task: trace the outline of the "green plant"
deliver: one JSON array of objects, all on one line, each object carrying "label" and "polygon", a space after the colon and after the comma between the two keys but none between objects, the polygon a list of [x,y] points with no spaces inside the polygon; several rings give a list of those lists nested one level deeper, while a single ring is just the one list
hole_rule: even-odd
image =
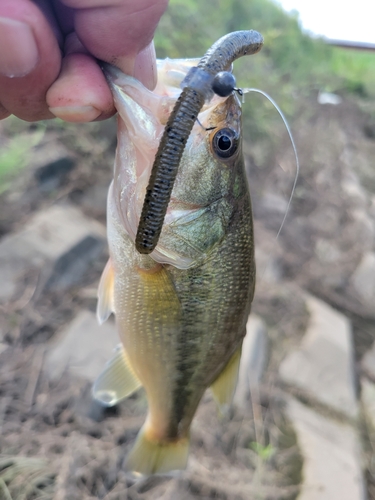
[{"label": "green plant", "polygon": [[39,129],[32,132],[18,134],[11,138],[6,143],[0,150],[0,191],[5,189],[9,180],[27,165],[29,156],[32,149],[40,143],[44,135],[44,129]]},{"label": "green plant", "polygon": [[272,444],[264,445],[258,442],[251,442],[250,445],[251,449],[253,449],[258,456],[262,461],[262,462],[266,462],[271,459],[274,454],[275,454],[276,450]]}]

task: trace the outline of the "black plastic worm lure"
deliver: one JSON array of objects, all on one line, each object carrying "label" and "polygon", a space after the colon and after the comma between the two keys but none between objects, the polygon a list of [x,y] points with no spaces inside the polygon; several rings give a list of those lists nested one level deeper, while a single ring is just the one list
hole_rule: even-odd
[{"label": "black plastic worm lure", "polygon": [[160,235],[180,162],[186,143],[199,113],[205,102],[209,101],[214,93],[223,96],[228,96],[235,88],[235,80],[229,71],[232,63],[241,56],[254,54],[261,49],[263,42],[262,36],[253,30],[230,33],[218,40],[206,53],[200,61],[197,67],[191,68],[181,85],[183,89],[167,122],[153,165],[138,227],[135,243],[136,249],[143,254],[150,254],[156,246]]}]

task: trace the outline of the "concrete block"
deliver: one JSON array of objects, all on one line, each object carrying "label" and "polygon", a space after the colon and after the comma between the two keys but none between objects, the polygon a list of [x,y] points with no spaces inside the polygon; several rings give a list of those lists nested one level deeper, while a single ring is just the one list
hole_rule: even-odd
[{"label": "concrete block", "polygon": [[45,367],[51,380],[59,379],[65,371],[94,383],[97,377],[104,367],[105,363],[112,357],[115,347],[119,344],[119,340],[114,323],[110,320],[99,327],[95,314],[88,311],[82,311],[78,315],[70,324],[55,337],[53,342],[47,352],[45,359]]},{"label": "concrete block", "polygon": [[346,317],[323,302],[311,296],[307,296],[306,303],[310,313],[310,322],[300,347],[285,357],[280,366],[279,373],[282,381],[301,390],[306,396],[351,418],[355,418],[358,413],[358,406],[356,398],[351,324]]},{"label": "concrete block", "polygon": [[364,254],[362,259],[357,268],[354,272],[351,278],[351,283],[355,291],[358,295],[360,299],[364,300],[369,306],[373,305],[375,301],[375,252],[368,252]]},{"label": "concrete block", "polygon": [[74,168],[76,165],[75,159],[69,156],[64,156],[52,161],[48,161],[42,165],[38,167],[34,174],[35,178],[38,182],[40,190],[45,192],[50,191],[57,188],[64,182],[68,175]]},{"label": "concrete block", "polygon": [[362,368],[365,373],[375,382],[375,342],[374,342],[371,349],[367,351],[362,360],[361,365]]},{"label": "concrete block", "polygon": [[375,384],[364,378],[361,381],[361,399],[364,416],[365,416],[367,423],[370,427],[370,433],[375,433]]},{"label": "concrete block", "polygon": [[[0,289],[0,303],[10,300],[16,291],[19,279],[30,269],[43,270],[43,277],[45,282],[49,281],[53,274],[60,270],[66,271],[70,270],[68,263],[72,263],[73,269],[70,276],[78,281],[92,261],[105,246],[105,228],[97,222],[84,216],[78,209],[72,206],[56,205],[42,211],[33,216],[18,232],[6,236],[0,243],[0,274],[2,278],[2,285]],[[80,266],[74,267],[71,257],[78,258],[78,253],[81,260]]]},{"label": "concrete block", "polygon": [[304,459],[302,475],[303,479],[301,490],[298,500],[365,500],[366,496],[361,467],[359,444],[360,439],[352,426],[332,421],[320,415],[291,397],[287,402],[287,414],[295,430],[298,443]]}]

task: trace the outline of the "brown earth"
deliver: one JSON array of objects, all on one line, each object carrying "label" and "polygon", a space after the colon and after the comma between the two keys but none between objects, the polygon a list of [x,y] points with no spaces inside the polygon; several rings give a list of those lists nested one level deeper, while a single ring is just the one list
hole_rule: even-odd
[{"label": "brown earth", "polygon": [[[373,307],[362,299],[350,281],[364,253],[374,250],[375,208],[375,177],[372,159],[375,155],[375,128],[369,103],[345,96],[341,105],[319,105],[314,95],[310,100],[302,103],[298,116],[292,124],[301,164],[301,173],[288,218],[279,238],[275,240],[293,178],[284,172],[295,171],[286,135],[281,135],[278,146],[265,158],[248,142],[244,144],[255,212],[259,282],[253,310],[267,322],[270,344],[268,366],[258,398],[241,409],[233,408],[228,415],[219,417],[209,394],[205,396],[193,425],[191,457],[187,471],[174,475],[164,475],[140,479],[124,470],[124,459],[144,419],[146,404],[144,394],[140,392],[114,409],[105,411],[92,402],[88,383],[67,373],[52,383],[43,369],[44,352],[50,339],[82,309],[95,310],[95,289],[107,257],[104,250],[79,282],[62,293],[40,291],[37,274],[31,270],[20,277],[18,290],[12,300],[0,307],[0,500],[69,499],[206,499],[213,498],[235,500],[254,498],[291,500],[297,496],[302,464],[294,434],[283,413],[282,397],[277,378],[277,366],[284,354],[303,334],[307,319],[299,287],[312,292],[349,315],[354,322],[356,355],[358,362],[375,337],[375,315]],[[5,236],[26,225],[32,214],[53,204],[68,201],[80,207],[83,213],[105,223],[105,194],[111,178],[115,143],[115,121],[105,123],[67,126],[51,122],[39,146],[30,151],[29,165],[0,196],[0,235]],[[32,133],[37,127],[10,119],[0,124],[0,144],[3,148],[14,135]],[[40,167],[61,156],[72,158],[75,164],[71,169],[46,181],[40,173]],[[369,493],[375,489],[369,477]]]}]

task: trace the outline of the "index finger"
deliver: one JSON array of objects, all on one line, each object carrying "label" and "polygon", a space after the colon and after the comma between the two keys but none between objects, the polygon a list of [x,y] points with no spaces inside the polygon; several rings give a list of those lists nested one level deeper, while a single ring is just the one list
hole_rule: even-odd
[{"label": "index finger", "polygon": [[78,37],[89,52],[97,58],[115,65],[127,74],[134,75],[136,56],[151,43],[157,25],[168,4],[168,0],[126,0],[62,0],[65,5],[76,9],[74,17],[74,27]]}]

